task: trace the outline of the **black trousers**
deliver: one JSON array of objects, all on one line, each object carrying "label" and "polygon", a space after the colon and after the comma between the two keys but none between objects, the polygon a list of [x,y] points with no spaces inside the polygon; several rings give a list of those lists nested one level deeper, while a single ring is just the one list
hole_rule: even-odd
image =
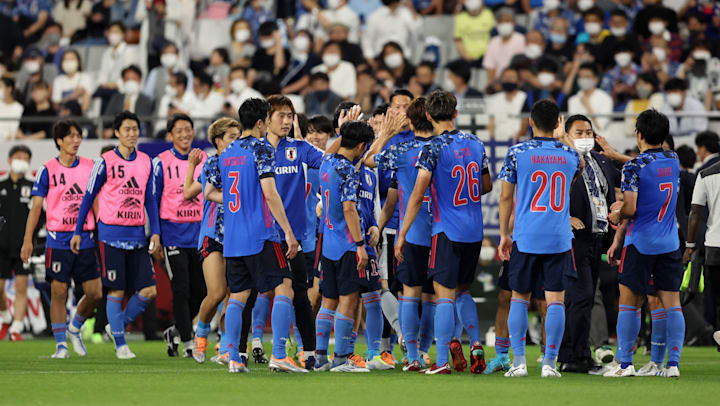
[{"label": "black trousers", "polygon": [[[394,250],[395,234],[385,234],[384,236],[387,241],[386,249],[388,250],[387,257],[387,261],[386,265],[388,274],[388,286],[393,294],[397,293],[392,291],[395,283],[395,265]],[[383,327],[382,338],[390,338],[393,333],[392,327],[390,323],[383,313]]]},{"label": "black trousers", "polygon": [[258,293],[254,288],[251,293],[246,302],[242,317],[242,327],[240,341],[238,347],[240,353],[247,353],[247,347],[249,332],[252,325],[252,313],[258,294]]},{"label": "black trousers", "polygon": [[173,295],[172,307],[176,327],[183,342],[193,340],[192,321],[198,312],[201,304],[206,295],[206,289],[202,267],[202,259],[195,248],[184,248],[166,247],[165,251],[167,271],[170,278]]},{"label": "black trousers", "polygon": [[[307,292],[313,281],[308,281],[307,263],[302,252],[299,252],[294,258],[288,261],[293,278],[292,285],[294,294],[293,303],[296,320],[296,328],[299,332],[303,342],[303,350],[308,351],[314,351],[316,348],[315,324],[314,313],[308,297]],[[283,251],[287,250],[287,245],[283,242]]]},{"label": "black trousers", "polygon": [[603,238],[599,235],[589,235],[585,238],[577,235],[573,242],[573,249],[578,279],[565,293],[565,327],[563,339],[558,356],[558,361],[568,363],[591,357],[589,342],[592,309],[594,302],[594,295],[599,275],[599,267],[601,260],[603,244]]}]

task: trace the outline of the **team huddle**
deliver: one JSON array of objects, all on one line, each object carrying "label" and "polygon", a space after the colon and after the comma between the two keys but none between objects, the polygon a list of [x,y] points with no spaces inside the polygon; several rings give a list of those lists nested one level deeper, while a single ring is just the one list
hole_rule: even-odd
[{"label": "team huddle", "polygon": [[[483,141],[456,128],[456,99],[451,92],[436,90],[426,98],[415,98],[405,89],[391,95],[389,107],[365,121],[354,103],[341,103],[332,120],[315,116],[302,129],[290,98],[247,99],[238,109],[239,120],[224,117],[211,124],[207,136],[218,152],[211,156],[191,147],[195,132],[192,119],[182,114],[171,116],[166,126],[173,147],[153,159],[136,148],[140,133],[139,119],[127,111],[116,116],[112,127],[120,144],[93,162],[77,155],[82,139],[78,123],[60,120],[52,130],[60,156],[47,162],[37,175],[26,233],[32,235],[45,202],[48,234],[46,253],[47,278],[52,281],[51,321],[57,349],[52,358],[69,358],[68,341],[79,356],[87,355],[80,330],[107,288],[107,329],[120,359],[135,358],[125,339],[125,329],[156,295],[152,257],[163,259],[172,283],[175,331],[183,345],[183,355],[204,364],[212,321],[218,313],[221,338],[212,361],[227,366],[230,373],[248,372],[249,357],[275,371],[306,373],[310,371],[363,372],[396,368],[392,345],[400,343],[403,350],[402,370],[432,375],[466,371],[476,374],[504,372],[507,377],[528,376],[525,350],[530,298],[544,301],[545,341],[541,377],[561,377],[556,363],[565,331],[565,291],[577,280],[569,204],[571,186],[594,170],[584,156],[590,151],[569,134],[592,123],[585,116],[561,117],[558,106],[548,99],[535,102],[529,119],[534,138],[510,147],[498,177],[501,182],[499,258],[504,261],[500,286],[512,295],[502,317],[498,309],[495,358],[486,363],[475,302],[468,291],[475,275],[483,240],[482,197],[494,188]],[[617,355],[604,376],[634,376],[633,347],[640,328],[640,308],[647,294],[657,298],[667,318],[667,363],[657,374],[677,378],[685,326],[679,299],[682,265],[674,216],[679,176],[678,156],[661,148],[669,129],[667,117],[650,109],[637,117],[636,136],[642,154],[623,165],[622,200],[592,215],[597,227],[618,226],[609,257],[615,258],[622,247]],[[69,325],[66,321],[65,303],[71,277],[85,292]],[[272,355],[266,356],[261,339],[268,317],[272,327]],[[300,350],[296,360],[287,353],[286,344],[294,333]],[[368,351],[363,355],[355,353],[358,332],[364,332]],[[460,339],[464,328],[470,343],[468,363]],[[21,255],[26,262],[33,249],[27,234]],[[170,344],[168,354],[178,356],[178,344]],[[437,350],[434,363],[428,353],[434,341]]]}]

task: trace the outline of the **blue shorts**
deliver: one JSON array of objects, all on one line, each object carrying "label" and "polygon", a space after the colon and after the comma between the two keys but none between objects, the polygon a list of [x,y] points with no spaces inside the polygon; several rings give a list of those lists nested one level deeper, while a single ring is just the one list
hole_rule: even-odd
[{"label": "blue shorts", "polygon": [[102,271],[102,278],[103,286],[111,290],[122,290],[129,293],[133,293],[147,287],[156,285],[155,275],[153,265],[149,254],[146,247],[130,250],[126,250],[110,246],[110,245],[100,241],[98,246]]},{"label": "blue shorts", "polygon": [[623,249],[618,274],[619,283],[631,289],[635,294],[644,295],[658,291],[679,291],[683,276],[682,257],[679,250],[667,253],[651,255],[641,254],[634,245],[630,244]]},{"label": "blue shorts", "polygon": [[[509,261],[503,261],[499,276],[498,285],[501,290],[512,291],[510,287],[509,278]],[[538,280],[533,289],[532,294],[532,298],[535,299],[544,300],[544,290],[542,281],[538,277]]]},{"label": "blue shorts", "polygon": [[320,287],[323,297],[330,299],[338,299],[339,296],[348,295],[357,292],[363,293],[376,291],[381,289],[380,274],[375,257],[370,257],[366,268],[361,272],[357,270],[357,258],[356,253],[352,251],[348,251],[339,260],[335,261],[329,259],[323,256],[321,260],[322,264],[321,271]]},{"label": "blue shorts", "polygon": [[277,242],[265,241],[264,247],[260,253],[253,255],[241,257],[228,257],[226,267],[227,283],[231,293],[238,293],[246,290],[255,289],[262,294],[273,290],[279,285],[283,283],[283,279],[292,279],[292,277],[285,254],[280,243]]},{"label": "blue shorts", "polygon": [[471,243],[454,242],[448,239],[445,233],[440,233],[432,237],[429,266],[430,271],[429,276],[432,280],[449,289],[453,289],[460,285],[470,285],[473,281],[476,272],[482,241]]},{"label": "blue shorts", "polygon": [[201,249],[198,251],[201,256],[203,260],[209,256],[212,252],[219,252],[222,256],[223,252],[223,245],[215,240],[205,236],[203,242]]},{"label": "blue shorts", "polygon": [[77,256],[70,250],[46,248],[45,254],[46,262],[46,280],[54,280],[64,283],[70,283],[71,277],[77,286],[85,282],[96,279],[100,277],[100,272],[95,248],[82,249]]},{"label": "blue shorts", "polygon": [[399,282],[410,287],[416,287],[424,285],[428,278],[428,265],[430,253],[430,247],[417,245],[407,242],[404,247],[403,252],[404,261],[398,264],[396,278]]},{"label": "blue shorts", "polygon": [[508,278],[510,290],[522,293],[534,293],[538,300],[545,296],[538,289],[538,283],[542,291],[558,292],[566,290],[577,277],[572,249],[562,253],[550,254],[538,254],[522,253],[518,249],[514,242],[509,263]]}]

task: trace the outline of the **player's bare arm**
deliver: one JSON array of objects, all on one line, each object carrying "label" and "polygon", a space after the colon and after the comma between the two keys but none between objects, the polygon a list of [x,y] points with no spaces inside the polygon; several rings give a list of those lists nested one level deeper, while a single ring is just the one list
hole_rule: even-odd
[{"label": "player's bare arm", "polygon": [[29,259],[32,254],[33,248],[33,235],[40,217],[42,209],[44,198],[40,196],[33,196],[31,208],[27,219],[25,233],[23,243],[21,250],[21,258],[24,263],[29,263]]},{"label": "player's bare arm", "polygon": [[[343,213],[347,226],[354,241],[359,244],[365,240],[361,230],[359,215],[357,211],[357,204],[353,201],[342,201]],[[364,269],[368,262],[368,257],[364,245],[358,245],[357,250],[358,262],[357,266],[359,270]]]}]

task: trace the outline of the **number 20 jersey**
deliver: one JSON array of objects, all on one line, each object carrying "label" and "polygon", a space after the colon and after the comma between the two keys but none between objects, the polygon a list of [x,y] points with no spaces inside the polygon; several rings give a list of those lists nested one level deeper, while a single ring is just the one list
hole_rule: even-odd
[{"label": "number 20 jersey", "polygon": [[569,209],[571,184],[579,170],[580,158],[578,152],[563,143],[551,138],[537,137],[513,146],[508,150],[498,179],[517,185],[517,198],[513,234],[513,238],[520,252],[534,254],[551,254],[571,251],[573,234],[571,230]]}]

